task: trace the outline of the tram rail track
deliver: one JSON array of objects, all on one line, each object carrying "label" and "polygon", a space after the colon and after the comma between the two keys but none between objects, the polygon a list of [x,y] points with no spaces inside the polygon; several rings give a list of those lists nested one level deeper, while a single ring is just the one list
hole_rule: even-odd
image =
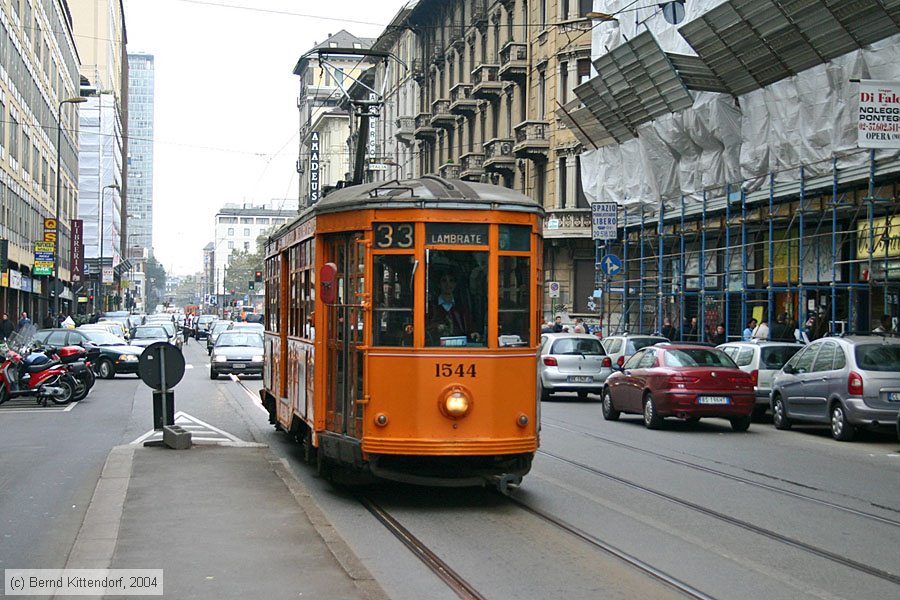
[{"label": "tram rail track", "polygon": [[571,459],[566,458],[545,450],[538,450],[539,453],[561,462],[628,487],[689,509],[767,538],[804,551],[848,568],[900,586],[900,576],[853,560],[830,551],[759,526],[749,522],[714,510],[624,478]]},{"label": "tram rail track", "polygon": [[[594,433],[573,428],[554,423],[548,423],[544,420],[544,425],[585,436],[613,446],[637,452],[663,460],[667,462],[702,472],[722,477],[740,483],[782,495],[794,498],[890,526],[900,528],[900,520],[893,519],[862,510],[853,508],[769,484],[677,458],[664,454],[608,438]],[[885,510],[892,510],[886,507]]]}]

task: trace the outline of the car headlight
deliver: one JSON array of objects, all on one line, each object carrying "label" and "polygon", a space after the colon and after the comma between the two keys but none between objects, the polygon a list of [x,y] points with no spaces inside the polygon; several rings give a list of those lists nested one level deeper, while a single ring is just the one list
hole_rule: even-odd
[{"label": "car headlight", "polygon": [[214,362],[226,362],[228,357],[220,355],[215,355],[213,359]]},{"label": "car headlight", "polygon": [[137,362],[139,359],[139,357],[135,355],[125,354],[119,356],[118,360],[121,362]]},{"label": "car headlight", "polygon": [[255,355],[251,357],[251,362],[262,362],[263,360],[263,356],[261,355]]}]

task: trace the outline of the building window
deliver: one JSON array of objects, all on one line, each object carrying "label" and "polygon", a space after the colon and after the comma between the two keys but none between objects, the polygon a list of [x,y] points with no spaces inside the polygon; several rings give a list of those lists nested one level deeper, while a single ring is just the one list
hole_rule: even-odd
[{"label": "building window", "polygon": [[10,158],[18,164],[19,158],[19,123],[16,114],[10,114],[10,137],[9,142]]},{"label": "building window", "polygon": [[544,119],[546,106],[545,107],[546,89],[546,77],[544,69],[540,69],[538,76],[538,108],[538,119]]},{"label": "building window", "polygon": [[567,205],[567,161],[566,157],[559,157],[558,162],[557,175],[558,179],[557,208],[564,209]]},{"label": "building window", "polygon": [[547,27],[547,0],[540,0],[539,11],[539,22],[542,28]]},{"label": "building window", "polygon": [[540,203],[543,206],[545,198],[546,170],[539,165],[535,170],[535,195],[534,199]]},{"label": "building window", "polygon": [[224,216],[219,218],[219,223],[222,224],[235,224],[239,221],[237,221],[237,217],[224,217]]},{"label": "building window", "polygon": [[227,244],[228,250],[233,250],[234,248],[234,242],[232,241],[227,242]]},{"label": "building window", "polygon": [[566,60],[559,63],[559,98],[561,104],[565,105],[568,99],[568,72],[569,64]]},{"label": "building window", "polygon": [[261,224],[268,225],[269,223],[269,218],[257,218],[256,221],[257,224]]},{"label": "building window", "polygon": [[233,236],[234,234],[234,228],[228,228],[227,233],[228,236]]},{"label": "building window", "polygon": [[250,242],[246,241],[245,241],[243,245],[244,245],[244,251],[249,251],[250,249]]},{"label": "building window", "polygon": [[243,224],[253,224],[254,220],[252,217],[242,217],[240,221],[242,225]]},{"label": "building window", "polygon": [[576,154],[575,173],[576,208],[590,208],[590,204],[584,192],[582,182],[580,157]]},{"label": "building window", "polygon": [[590,59],[578,59],[577,64],[578,85],[582,84],[589,80],[591,75],[591,64]]},{"label": "building window", "polygon": [[578,0],[579,10],[578,17],[586,17],[589,12],[593,11],[593,0]]},{"label": "building window", "polygon": [[248,237],[252,234],[250,232],[250,228],[244,228],[244,237]]}]

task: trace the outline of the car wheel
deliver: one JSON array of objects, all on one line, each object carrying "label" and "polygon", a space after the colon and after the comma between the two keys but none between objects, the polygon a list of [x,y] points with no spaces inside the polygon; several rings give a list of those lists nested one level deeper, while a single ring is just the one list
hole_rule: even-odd
[{"label": "car wheel", "polygon": [[541,401],[549,401],[550,397],[550,393],[544,387],[541,382],[539,382],[540,396]]},{"label": "car wheel", "polygon": [[651,393],[648,392],[645,396],[644,401],[643,416],[645,426],[649,429],[658,429],[662,427],[663,419],[659,414]]},{"label": "car wheel", "polygon": [[851,441],[855,436],[856,428],[848,422],[844,406],[838,401],[831,409],[831,428],[833,439],[841,441]]},{"label": "car wheel", "polygon": [[748,430],[750,426],[752,420],[750,415],[730,418],[730,422],[733,430],[736,432],[743,432]]},{"label": "car wheel", "polygon": [[219,374],[215,371],[211,369],[210,372],[210,379],[212,380],[216,380],[219,378]]},{"label": "car wheel", "polygon": [[791,423],[786,414],[784,403],[780,395],[776,395],[773,400],[772,410],[773,414],[773,423],[778,430],[787,430],[791,428]]},{"label": "car wheel", "polygon": [[605,420],[614,421],[619,419],[620,411],[615,409],[611,398],[610,390],[607,388],[603,390],[602,397],[602,414]]},{"label": "car wheel", "polygon": [[99,364],[98,369],[99,376],[105,379],[113,379],[115,375],[115,367],[111,361],[107,359],[102,359]]}]

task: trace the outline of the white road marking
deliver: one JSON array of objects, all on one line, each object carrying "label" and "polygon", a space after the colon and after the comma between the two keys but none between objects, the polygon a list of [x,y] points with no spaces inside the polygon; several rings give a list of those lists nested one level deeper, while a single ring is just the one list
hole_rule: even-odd
[{"label": "white road marking", "polygon": [[[246,447],[258,447],[265,446],[245,441],[229,433],[179,410],[174,417],[174,424],[192,432],[192,442],[208,442],[223,445],[232,445]],[[130,445],[139,445],[146,441],[153,439],[162,439],[163,434],[162,430],[150,430],[133,441]]]},{"label": "white road marking", "polygon": [[192,369],[195,367],[191,364],[186,364],[185,367],[185,369]]}]

